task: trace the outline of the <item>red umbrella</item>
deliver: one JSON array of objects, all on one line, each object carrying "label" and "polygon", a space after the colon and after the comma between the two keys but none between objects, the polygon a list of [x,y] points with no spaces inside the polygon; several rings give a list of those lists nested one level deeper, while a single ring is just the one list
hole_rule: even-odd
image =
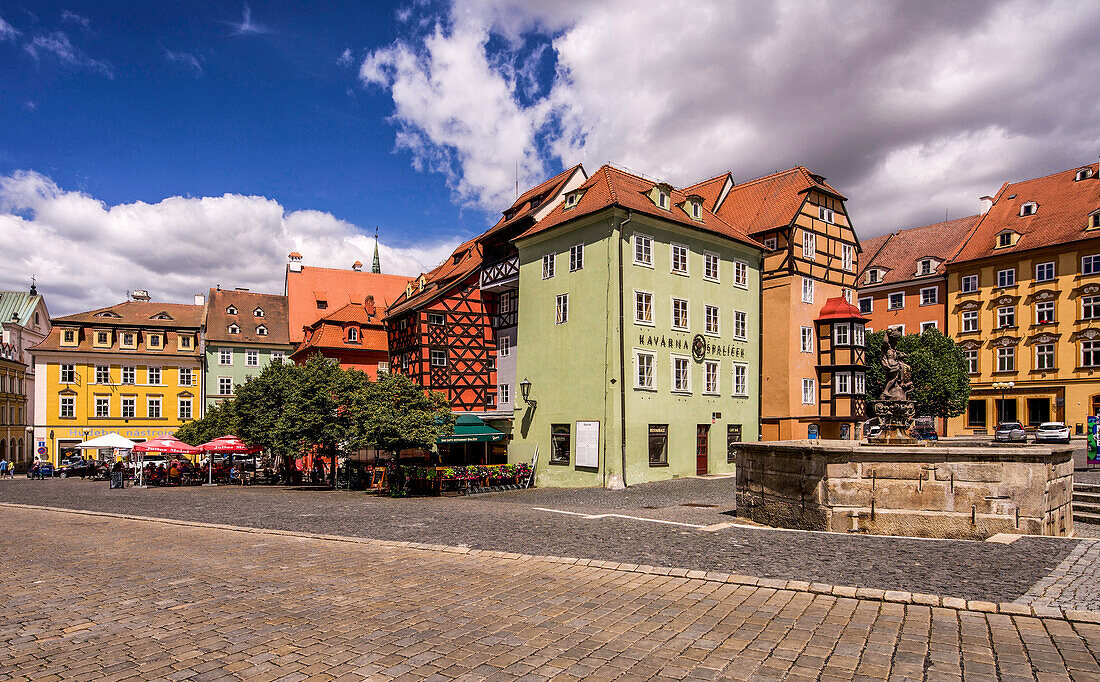
[{"label": "red umbrella", "polygon": [[226,435],[212,440],[197,447],[200,451],[211,453],[242,454],[254,454],[261,451],[261,448],[250,446],[238,438],[232,435]]},{"label": "red umbrella", "polygon": [[166,435],[155,438],[151,440],[136,444],[131,451],[140,453],[149,452],[156,452],[164,454],[186,454],[191,455],[200,453],[200,449],[186,444],[178,439],[171,435]]}]

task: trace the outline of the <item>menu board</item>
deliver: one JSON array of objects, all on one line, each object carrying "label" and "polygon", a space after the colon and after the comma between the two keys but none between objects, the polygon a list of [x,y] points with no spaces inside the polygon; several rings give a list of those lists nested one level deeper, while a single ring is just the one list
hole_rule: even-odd
[{"label": "menu board", "polygon": [[600,421],[576,421],[576,467],[599,468],[599,441]]}]

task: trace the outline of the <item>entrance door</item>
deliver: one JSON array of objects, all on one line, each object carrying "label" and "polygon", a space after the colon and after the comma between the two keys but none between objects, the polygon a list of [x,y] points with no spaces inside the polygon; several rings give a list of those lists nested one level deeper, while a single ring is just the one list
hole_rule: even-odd
[{"label": "entrance door", "polygon": [[709,449],[708,445],[710,424],[701,424],[697,426],[697,475],[704,475],[708,473],[708,457]]},{"label": "entrance door", "polygon": [[1038,427],[1041,423],[1050,421],[1050,402],[1049,398],[1027,398],[1028,418],[1028,424],[1034,427]]}]

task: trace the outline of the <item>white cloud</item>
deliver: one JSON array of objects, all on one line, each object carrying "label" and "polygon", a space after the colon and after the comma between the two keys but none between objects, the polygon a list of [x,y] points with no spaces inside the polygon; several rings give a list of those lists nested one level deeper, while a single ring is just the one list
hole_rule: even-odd
[{"label": "white cloud", "polygon": [[354,58],[352,52],[349,47],[344,49],[344,50],[338,58],[337,63],[342,66],[351,66],[354,62]]},{"label": "white cloud", "polygon": [[252,21],[252,11],[248,4],[244,4],[242,8],[242,22],[229,22],[235,29],[235,34],[240,35],[252,35],[269,33],[270,29],[263,25]]},{"label": "white cloud", "polygon": [[[974,210],[977,195],[992,192],[1005,180],[1031,177],[1094,159],[1100,140],[1094,89],[1083,84],[1100,82],[1100,4],[1015,2],[922,3],[684,0],[677,2],[522,2],[518,0],[459,0],[427,30],[368,54],[359,71],[362,83],[386,88],[393,99],[397,149],[409,152],[416,167],[444,173],[461,201],[498,211],[511,197],[517,161],[525,184],[542,178],[548,168],[582,162],[593,167],[610,160],[681,185],[730,169],[738,182],[801,163],[824,175],[849,197],[856,224],[867,236],[915,222]],[[551,82],[532,88],[531,44],[547,43],[556,68]]]},{"label": "white cloud", "polygon": [[67,34],[62,31],[36,35],[24,45],[24,50],[37,60],[45,56],[52,56],[65,63],[96,72],[113,79],[113,70],[108,63],[91,58],[78,48],[72,44]]},{"label": "white cloud", "polygon": [[[0,177],[0,253],[5,253],[5,266],[0,272],[0,289],[24,289],[34,274],[55,315],[76,312],[119,302],[132,289],[149,289],[156,300],[184,302],[218,284],[224,287],[244,286],[256,291],[281,292],[286,254],[301,251],[307,265],[348,268],[356,259],[370,265],[375,241],[352,224],[318,210],[287,211],[274,199],[233,194],[196,198],[170,197],[156,203],[137,202],[111,206],[82,192],[64,190],[46,176],[29,170]],[[412,275],[431,268],[452,251],[458,239],[400,248],[379,244],[383,272]]]},{"label": "white cloud", "polygon": [[63,10],[61,17],[63,22],[69,22],[77,24],[81,26],[85,29],[90,29],[90,21],[89,19],[68,10]]},{"label": "white cloud", "polygon": [[188,52],[177,52],[164,48],[165,57],[170,61],[183,66],[192,71],[195,77],[200,77],[205,73],[198,58],[194,55]]},{"label": "white cloud", "polygon": [[7,40],[15,41],[21,34],[21,32],[17,30],[3,19],[4,18],[0,17],[0,42]]}]

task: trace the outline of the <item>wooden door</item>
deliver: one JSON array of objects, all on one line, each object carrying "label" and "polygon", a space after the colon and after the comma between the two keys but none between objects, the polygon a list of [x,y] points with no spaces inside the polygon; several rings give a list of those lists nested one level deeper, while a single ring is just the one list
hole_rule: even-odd
[{"label": "wooden door", "polygon": [[709,449],[708,445],[710,424],[701,424],[697,426],[697,475],[704,475],[708,473],[708,455]]}]

